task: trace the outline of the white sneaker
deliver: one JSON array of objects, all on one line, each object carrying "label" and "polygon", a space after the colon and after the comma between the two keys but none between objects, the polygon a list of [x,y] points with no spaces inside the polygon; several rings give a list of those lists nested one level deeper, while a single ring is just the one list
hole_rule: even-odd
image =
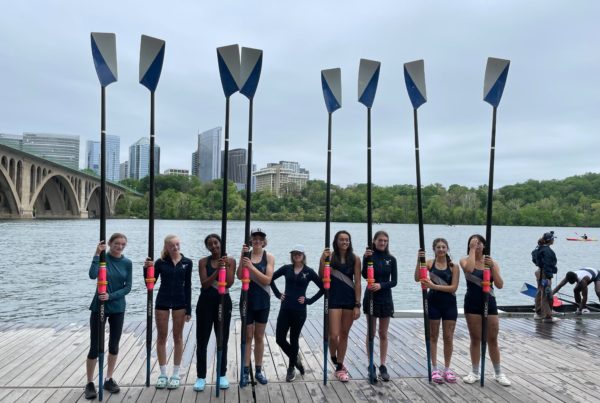
[{"label": "white sneaker", "polygon": [[548,318],[544,318],[543,321],[545,323],[556,323],[560,321],[560,319],[555,317],[552,317]]},{"label": "white sneaker", "polygon": [[494,378],[500,385],[505,386],[511,386],[512,382],[509,380],[505,374],[501,373],[501,374],[494,376]]},{"label": "white sneaker", "polygon": [[535,320],[542,320],[544,318],[543,315],[536,313],[534,313],[533,318]]},{"label": "white sneaker", "polygon": [[470,372],[467,376],[463,377],[463,381],[468,384],[472,384],[479,381],[480,379],[480,375],[472,372]]}]

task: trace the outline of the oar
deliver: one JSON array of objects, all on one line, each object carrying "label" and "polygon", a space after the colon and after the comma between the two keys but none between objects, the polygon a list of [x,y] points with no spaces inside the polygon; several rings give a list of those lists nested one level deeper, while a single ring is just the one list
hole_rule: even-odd
[{"label": "oar", "polygon": [[[487,63],[484,82],[484,101],[493,106],[492,133],[490,151],[490,159],[487,204],[486,229],[486,244],[484,250],[484,256],[489,257],[491,253],[493,190],[494,167],[495,151],[496,123],[497,108],[501,99],[505,85],[510,64],[509,60],[493,58],[489,57]],[[483,278],[482,285],[484,296],[482,322],[481,355],[480,385],[484,387],[485,371],[485,363],[487,344],[487,326],[491,272],[491,267],[486,267],[483,272]]]},{"label": "oar", "polygon": [[[420,163],[417,111],[419,107],[427,101],[424,71],[424,60],[418,60],[404,64],[404,76],[408,94],[413,106],[414,134],[416,170],[417,202],[419,233],[419,247],[421,251],[425,251],[424,236],[424,225],[422,203]],[[430,325],[428,311],[427,288],[422,284],[422,300],[423,310],[424,332],[427,360],[428,380],[431,384],[432,379],[431,362]],[[424,256],[419,258],[420,272],[420,278],[423,279],[427,278],[428,274],[425,258]]]},{"label": "oar", "polygon": [[[101,142],[100,169],[101,173],[100,198],[100,241],[106,242],[106,127],[105,104],[105,87],[117,80],[116,37],[114,33],[91,33],[91,46],[95,69],[101,85]],[[99,387],[98,399],[102,402],[103,396],[104,337],[105,335],[105,302],[98,299],[99,310],[98,321],[98,341]],[[106,293],[107,289],[106,254],[103,250],[99,257],[99,267],[97,281],[97,293],[100,294]]]},{"label": "oar", "polygon": [[[523,283],[523,285],[520,292],[523,294],[533,298],[535,298],[537,293],[537,287],[531,284],[527,283]],[[558,307],[562,305],[561,301],[557,298],[559,297],[554,296],[553,299],[553,304],[552,302],[553,307]]]},{"label": "oar", "polygon": [[[226,100],[225,133],[223,163],[222,211],[221,230],[221,256],[226,258],[227,213],[228,207],[228,164],[229,142],[229,120],[230,96],[239,90],[238,84],[240,72],[239,46],[236,44],[217,48],[217,54],[219,70],[222,85]],[[217,335],[217,360],[215,393],[218,398],[220,387],[220,375],[222,363],[223,337],[222,333],[223,329],[224,289],[223,293],[219,292],[220,296],[219,298]]]},{"label": "oar", "polygon": [[[561,301],[575,305],[578,307],[579,307],[579,303],[578,303],[575,301],[564,298],[567,297],[571,297],[568,295],[560,292],[556,293],[558,294],[562,297],[554,297],[557,298]],[[586,304],[586,306],[585,307],[591,311],[598,312],[600,312],[600,309],[593,307],[590,306]]]},{"label": "oar", "polygon": [[[367,232],[368,248],[373,250],[372,243],[372,196],[371,192],[372,188],[371,173],[371,110],[376,93],[381,62],[361,58],[359,66],[358,89],[358,101],[367,107]],[[376,373],[374,363],[374,309],[373,292],[371,288],[374,282],[374,274],[372,258],[367,262],[368,268],[367,272],[368,276],[368,313],[367,318],[368,332],[369,380],[371,384],[376,383]]]},{"label": "oar", "polygon": [[[328,132],[327,155],[327,175],[326,194],[325,217],[325,248],[330,248],[330,213],[331,195],[330,191],[331,185],[331,165],[332,143],[332,114],[342,106],[341,72],[340,68],[321,70],[321,81],[324,99],[328,114]],[[331,278],[330,257],[325,262],[323,273],[324,299],[323,324],[323,384],[327,385],[327,365],[328,361],[329,329],[329,293]]]},{"label": "oar", "polygon": [[[154,122],[155,112],[154,106],[155,104],[154,97],[155,91],[159,81],[164,58],[165,46],[165,41],[145,35],[141,35],[139,74],[139,82],[150,91],[150,129],[149,166],[149,184],[148,243],[148,256],[154,261],[154,223],[155,173],[155,126]],[[154,267],[150,266],[146,272],[147,298],[146,357],[146,386],[150,386],[151,360],[152,333],[153,323],[153,303],[154,273]]]}]

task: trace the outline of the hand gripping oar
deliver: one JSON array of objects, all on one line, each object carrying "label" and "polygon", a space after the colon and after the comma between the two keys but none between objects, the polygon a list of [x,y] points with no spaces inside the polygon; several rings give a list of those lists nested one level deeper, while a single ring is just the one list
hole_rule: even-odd
[{"label": "hand gripping oar", "polygon": [[[420,171],[420,160],[418,132],[418,122],[417,111],[419,107],[427,101],[424,71],[424,60],[418,60],[404,64],[404,76],[408,94],[413,106],[415,155],[416,165],[417,199],[419,234],[419,247],[421,251],[425,251],[424,236],[424,225],[422,205],[421,180]],[[424,327],[424,331],[427,359],[428,379],[431,384],[432,380],[431,361],[430,327],[428,311],[427,288],[423,285],[421,285]],[[425,257],[421,256],[419,259],[419,267],[420,279],[427,279],[428,273]]]},{"label": "hand gripping oar", "polygon": [[[371,192],[372,188],[371,173],[371,110],[376,92],[380,70],[380,62],[361,58],[359,66],[358,89],[358,101],[367,107],[367,232],[368,248],[372,250],[372,196]],[[376,373],[374,363],[374,322],[373,311],[374,307],[372,285],[374,281],[373,276],[367,290],[368,296],[368,315],[367,320],[369,347],[368,355],[369,357],[369,382],[372,384],[376,383]],[[373,275],[373,264],[370,260],[371,273]]]},{"label": "hand gripping oar", "polygon": [[[154,94],[160,78],[164,58],[165,46],[165,41],[145,35],[141,35],[139,73],[139,82],[150,91],[150,124],[149,171],[149,185],[148,244],[148,255],[153,261],[154,251],[154,219],[155,179],[155,129],[154,118],[155,114],[154,107]],[[151,360],[152,332],[153,326],[153,301],[154,275],[152,266],[152,276],[149,275],[149,271],[146,272],[147,296],[146,358],[146,386],[150,386]]]},{"label": "hand gripping oar", "polygon": [[[223,163],[222,209],[221,232],[221,256],[226,258],[226,248],[228,197],[228,168],[229,138],[229,120],[230,96],[239,90],[240,61],[239,52],[239,46],[236,44],[217,48],[217,55],[219,71],[226,102],[225,131]],[[220,379],[222,351],[223,345],[222,335],[223,321],[223,309],[224,295],[220,295],[218,311],[217,340],[217,361],[215,394],[218,398],[220,389]]]},{"label": "hand gripping oar", "polygon": [[[508,60],[492,58],[490,57],[487,62],[484,83],[484,100],[493,106],[492,134],[491,139],[489,176],[487,202],[486,231],[486,242],[484,250],[484,256],[489,257],[491,252],[492,208],[493,204],[493,187],[496,129],[496,116],[497,110],[505,85],[510,63]],[[480,386],[484,387],[485,371],[485,361],[487,345],[487,329],[491,268],[486,265],[483,272],[483,278],[482,285],[484,296],[482,322]]]},{"label": "hand gripping oar", "polygon": [[[331,195],[330,191],[331,187],[331,164],[332,142],[332,114],[341,107],[342,102],[341,81],[341,68],[321,70],[321,81],[323,94],[328,114],[327,172],[326,196],[325,215],[325,248],[330,248],[330,215]],[[329,334],[329,294],[331,278],[330,257],[325,262],[323,273],[324,297],[323,326],[323,384],[327,385],[327,370],[328,356]]]},{"label": "hand gripping oar", "polygon": [[[106,241],[106,130],[105,107],[105,87],[117,80],[116,38],[114,33],[91,33],[91,46],[94,63],[97,75],[101,85],[101,142],[100,169],[101,173],[100,198],[100,241]],[[98,397],[101,402],[103,397],[104,338],[105,330],[105,302],[98,299],[99,314],[98,317],[98,349],[99,379],[99,390]],[[106,260],[106,252],[102,251],[99,257],[99,265],[97,290],[98,294],[106,293],[107,287]]]}]

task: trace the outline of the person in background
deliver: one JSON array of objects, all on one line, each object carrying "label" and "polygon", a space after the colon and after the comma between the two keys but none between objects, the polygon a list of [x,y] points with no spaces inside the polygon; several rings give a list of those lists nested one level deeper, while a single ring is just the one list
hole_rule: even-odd
[{"label": "person in background", "polygon": [[590,311],[586,306],[588,298],[588,287],[590,283],[594,283],[595,292],[600,301],[600,273],[598,269],[589,267],[585,267],[578,270],[567,272],[564,279],[560,282],[553,291],[553,294],[558,293],[561,288],[567,283],[572,284],[576,284],[573,291],[575,300],[578,306],[576,314],[580,315],[583,313],[589,313]]},{"label": "person in background", "polygon": [[[304,246],[299,244],[294,246],[290,253],[291,257],[291,264],[287,264],[279,268],[273,275],[270,286],[277,298],[281,300],[281,307],[278,315],[276,329],[276,342],[282,349],[289,359],[286,381],[291,383],[295,378],[295,367],[303,376],[305,371],[299,355],[299,337],[307,316],[307,306],[317,301],[323,294],[323,286],[321,280],[313,269],[307,266]],[[312,298],[306,298],[306,291],[310,282],[315,283],[320,289]],[[285,290],[282,294],[274,281],[280,277],[285,277]],[[289,331],[290,341],[286,340]]]},{"label": "person in background", "polygon": [[[482,286],[484,267],[490,267],[491,281],[496,288],[501,289],[504,284],[498,263],[489,256],[484,257],[483,253],[486,241],[483,236],[476,234],[468,238],[467,256],[459,260],[467,281],[467,289],[464,301],[464,311],[470,337],[470,354],[472,366],[472,371],[462,379],[466,383],[471,384],[480,380],[480,359],[486,359],[481,356],[481,342],[484,295]],[[491,285],[488,303],[487,334],[488,351],[493,365],[495,374],[494,378],[501,386],[510,386],[511,382],[501,369],[498,341],[499,324],[496,300],[493,294],[493,289]]]},{"label": "person in background", "polygon": [[[154,270],[156,282],[160,279],[160,285],[155,304],[155,319],[157,334],[156,347],[160,372],[155,387],[159,389],[177,389],[180,385],[180,368],[183,352],[183,325],[191,319],[191,277],[193,262],[180,252],[180,239],[175,235],[167,235],[164,240],[163,248],[161,252],[161,257],[154,262]],[[172,332],[174,347],[172,376],[168,379],[167,372],[167,358],[166,347],[169,330],[169,316],[172,316]],[[144,277],[146,277],[146,269],[153,263],[149,256],[144,263]]]},{"label": "person in background", "polygon": [[[430,326],[431,358],[432,368],[432,380],[436,383],[456,383],[456,375],[450,366],[453,350],[453,338],[458,315],[456,293],[458,286],[460,271],[458,265],[452,262],[448,253],[449,249],[447,241],[443,238],[436,238],[433,242],[433,248],[435,259],[426,261],[429,274],[428,278],[421,280],[419,271],[420,267],[419,258],[425,256],[425,251],[419,251],[415,275],[415,281],[419,281],[430,290],[427,295]],[[444,353],[444,372],[440,370],[437,364],[437,346],[440,323],[442,321]]]},{"label": "person in background", "polygon": [[[549,323],[554,323],[560,320],[552,316],[552,303],[553,299],[552,292],[552,278],[557,272],[557,259],[555,254],[551,247],[555,240],[554,231],[544,233],[538,241],[538,246],[532,253],[532,257],[535,255],[536,264],[538,268],[535,273],[538,287],[535,298],[535,308],[534,319],[543,321]],[[537,256],[535,254],[537,249]]]},{"label": "person in background", "polygon": [[106,252],[107,292],[102,294],[96,293],[90,306],[90,348],[87,356],[86,367],[87,383],[85,389],[85,399],[96,399],[97,393],[93,380],[97,360],[99,353],[98,349],[99,327],[99,300],[104,302],[105,318],[109,324],[109,334],[107,371],[103,389],[114,394],[119,393],[120,388],[113,378],[113,374],[116,364],[118,355],[120,338],[122,333],[126,305],[125,296],[131,291],[132,281],[132,262],[122,254],[127,244],[127,239],[125,235],[120,233],[113,233],[108,242],[109,250],[106,251],[107,246],[104,240],[98,244],[89,271],[89,279],[97,279],[99,267],[99,257],[102,251]]},{"label": "person in background", "polygon": [[[396,258],[389,253],[389,235],[384,231],[378,231],[374,234],[372,243],[374,250],[367,248],[363,257],[362,268],[362,277],[366,279],[368,275],[367,269],[369,260],[373,263],[374,275],[375,282],[365,291],[363,299],[363,313],[368,316],[369,312],[368,303],[369,299],[368,295],[371,290],[373,293],[373,333],[379,320],[379,328],[378,332],[380,349],[380,355],[379,378],[387,383],[390,379],[386,364],[388,345],[388,330],[391,317],[393,317],[394,309],[392,294],[392,290],[397,284],[397,265]],[[369,343],[369,335],[367,334],[367,352]]]},{"label": "person in background", "polygon": [[[252,248],[249,258],[245,256],[250,250],[247,245],[243,246],[240,262],[237,272],[238,279],[242,280],[242,273],[244,266],[250,270],[250,280],[248,292],[247,331],[246,343],[247,343],[245,362],[249,364],[252,348],[252,343],[254,339],[255,380],[264,385],[268,383],[267,379],[262,368],[263,360],[265,331],[270,309],[270,284],[272,279],[275,261],[274,257],[264,249],[267,244],[266,232],[259,228],[254,228],[250,233]],[[245,367],[243,375],[240,381],[240,387],[246,386],[249,381],[249,367]]]}]

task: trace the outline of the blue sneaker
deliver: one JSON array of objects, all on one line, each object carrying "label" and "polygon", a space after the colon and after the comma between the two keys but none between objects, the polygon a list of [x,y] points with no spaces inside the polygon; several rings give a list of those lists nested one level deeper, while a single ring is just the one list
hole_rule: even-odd
[{"label": "blue sneaker", "polygon": [[197,392],[204,391],[206,383],[205,379],[203,378],[197,378],[197,379],[193,387],[193,390]]},{"label": "blue sneaker", "polygon": [[249,381],[249,369],[248,367],[244,367],[243,372],[241,380],[240,378],[239,386],[243,388],[244,387],[248,385]]},{"label": "blue sneaker", "polygon": [[268,383],[267,379],[262,370],[258,370],[260,371],[255,371],[255,378],[260,384],[265,385]]},{"label": "blue sneaker", "polygon": [[219,388],[222,389],[228,389],[229,387],[229,382],[226,376],[221,376],[219,379]]}]

